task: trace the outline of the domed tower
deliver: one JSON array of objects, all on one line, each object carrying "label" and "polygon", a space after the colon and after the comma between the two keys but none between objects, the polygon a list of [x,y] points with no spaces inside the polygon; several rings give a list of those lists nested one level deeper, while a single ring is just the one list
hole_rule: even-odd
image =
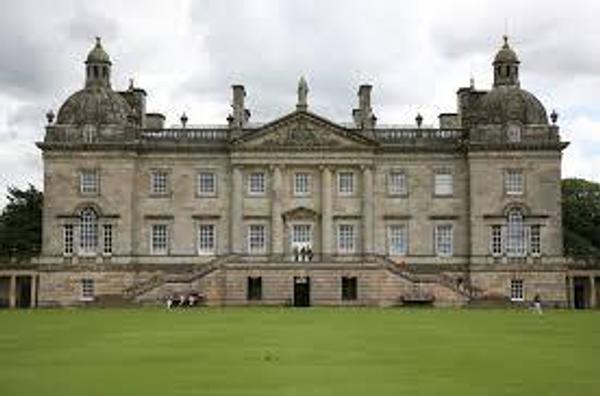
[{"label": "domed tower", "polygon": [[516,53],[509,44],[508,37],[504,36],[502,46],[496,54],[492,63],[493,67],[494,82],[491,91],[477,91],[473,87],[459,89],[459,112],[461,116],[463,126],[471,130],[470,141],[487,141],[516,143],[526,140],[531,140],[543,136],[547,136],[549,125],[546,110],[540,101],[531,93],[521,88],[519,76],[520,61]]},{"label": "domed tower", "polygon": [[113,90],[111,84],[111,70],[112,64],[108,53],[104,50],[100,38],[97,38],[94,46],[85,60],[85,85],[83,89],[70,96],[64,103],[59,110],[55,124],[47,130],[46,141],[83,141],[87,143],[98,141],[121,140],[126,137],[125,132],[135,122],[135,116],[132,108],[124,96],[120,93]]}]

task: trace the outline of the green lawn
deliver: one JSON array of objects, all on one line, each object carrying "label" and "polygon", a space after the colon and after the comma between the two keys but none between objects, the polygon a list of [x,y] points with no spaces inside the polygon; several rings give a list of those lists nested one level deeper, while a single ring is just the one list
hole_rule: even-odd
[{"label": "green lawn", "polygon": [[307,395],[479,395],[591,395],[600,393],[600,312],[547,311],[542,317],[528,311],[358,309],[200,309],[170,312],[148,308],[136,310],[49,310],[0,312],[0,395],[254,395],[258,396]]}]

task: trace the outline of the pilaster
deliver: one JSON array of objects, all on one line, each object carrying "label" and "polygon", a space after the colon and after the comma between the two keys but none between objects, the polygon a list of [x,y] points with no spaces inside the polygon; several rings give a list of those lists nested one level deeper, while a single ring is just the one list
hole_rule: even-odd
[{"label": "pilaster", "polygon": [[323,166],[320,168],[321,172],[321,240],[321,249],[323,255],[329,255],[333,253],[333,244],[332,244],[334,232],[332,220],[332,171],[328,166]]},{"label": "pilaster", "polygon": [[363,230],[362,234],[363,238],[362,251],[365,254],[369,254],[373,253],[373,232],[374,210],[373,187],[373,172],[371,166],[362,166],[363,181],[362,186],[363,187],[362,212],[363,217],[362,222]]},{"label": "pilaster", "polygon": [[242,233],[243,217],[242,219],[243,193],[243,182],[242,171],[239,166],[232,166],[232,181],[230,203],[231,201],[230,220],[230,249],[231,253],[242,253],[242,241],[243,237]]},{"label": "pilaster", "polygon": [[281,166],[271,166],[272,179],[271,204],[271,247],[273,255],[279,255],[283,254],[283,229],[282,206],[283,193],[282,190],[282,171]]}]

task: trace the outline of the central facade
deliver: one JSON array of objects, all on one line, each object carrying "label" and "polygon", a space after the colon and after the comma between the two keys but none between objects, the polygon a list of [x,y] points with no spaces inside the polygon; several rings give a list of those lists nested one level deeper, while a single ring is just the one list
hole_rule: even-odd
[{"label": "central facade", "polygon": [[86,59],[86,86],[66,100],[55,118],[51,113],[44,142],[37,143],[43,152],[45,202],[43,240],[38,289],[39,304],[62,305],[119,298],[136,301],[155,301],[176,293],[200,292],[209,304],[342,304],[385,305],[414,302],[461,305],[475,298],[496,297],[526,302],[539,293],[543,300],[563,305],[567,298],[563,265],[560,202],[560,165],[562,148],[554,113],[551,123],[541,102],[519,86],[519,59],[506,40],[493,61],[494,86],[485,92],[472,86],[458,89],[458,112],[439,114],[439,128],[425,127],[418,115],[413,126],[380,126],[370,104],[371,86],[360,85],[351,124],[337,123],[310,111],[306,80],[299,80],[296,107],[290,113],[263,125],[251,122],[243,85],[233,85],[232,111],[225,124],[217,127],[192,127],[184,114],[179,128],[165,128],[162,114],[146,113],[146,92],[132,85],[125,91],[114,91],[111,85],[111,60],[98,41]]}]

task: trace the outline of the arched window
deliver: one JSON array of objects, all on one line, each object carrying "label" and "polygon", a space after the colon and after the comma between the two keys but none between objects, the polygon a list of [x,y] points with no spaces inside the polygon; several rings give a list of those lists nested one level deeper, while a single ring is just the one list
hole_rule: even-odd
[{"label": "arched window", "polygon": [[82,253],[94,253],[97,251],[98,241],[98,221],[96,212],[91,208],[84,208],[80,214],[80,249]]},{"label": "arched window", "polygon": [[98,66],[93,66],[94,78],[98,78],[99,76],[99,70]]},{"label": "arched window", "polygon": [[526,253],[526,241],[525,228],[523,224],[523,215],[521,211],[517,209],[511,209],[508,214],[507,235],[506,252],[508,256],[517,257],[523,257]]},{"label": "arched window", "polygon": [[108,76],[108,66],[107,68],[106,66],[102,68],[102,72],[104,73],[102,73],[104,78],[107,78]]}]

